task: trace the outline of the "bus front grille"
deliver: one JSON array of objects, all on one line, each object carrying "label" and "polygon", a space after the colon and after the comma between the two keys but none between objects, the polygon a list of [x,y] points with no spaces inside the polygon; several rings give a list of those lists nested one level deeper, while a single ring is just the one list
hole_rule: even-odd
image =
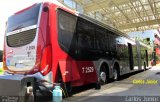
[{"label": "bus front grille", "polygon": [[8,46],[13,47],[20,47],[28,44],[32,42],[34,39],[36,35],[36,29],[32,29],[30,30],[29,30],[22,32],[7,36],[7,42]]}]

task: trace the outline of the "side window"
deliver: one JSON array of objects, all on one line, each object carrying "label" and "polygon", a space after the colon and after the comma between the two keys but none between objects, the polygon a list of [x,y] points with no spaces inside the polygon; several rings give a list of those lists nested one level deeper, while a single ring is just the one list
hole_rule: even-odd
[{"label": "side window", "polygon": [[78,21],[78,27],[76,28],[78,28],[77,32],[78,40],[78,47],[83,49],[84,48],[86,50],[91,50],[95,48],[94,39],[94,35],[95,37],[94,32],[94,27],[92,23],[91,25],[91,23],[80,18]]},{"label": "side window", "polygon": [[128,55],[128,49],[126,41],[124,37],[118,36],[120,37],[116,38],[117,46],[117,51],[119,55],[120,56],[122,57],[120,58],[126,58]]},{"label": "side window", "polygon": [[144,59],[145,57],[145,49],[141,44],[141,58]]},{"label": "side window", "polygon": [[115,51],[116,49],[116,36],[112,33],[110,33],[109,36],[109,43],[110,47],[109,45],[110,51]]},{"label": "side window", "polygon": [[84,48],[91,49],[93,45],[92,43],[92,39],[91,36],[83,34],[84,33],[79,33],[78,36],[78,43],[79,47]]},{"label": "side window", "polygon": [[117,51],[119,55],[122,54],[123,48],[124,48],[124,44],[125,44],[121,36],[120,36],[116,38],[116,43]]},{"label": "side window", "polygon": [[72,44],[75,43],[74,32],[75,34],[76,21],[76,17],[73,15],[61,10],[59,10],[58,13],[58,21],[59,33],[58,38],[59,42],[64,49],[68,51],[69,50],[70,50]]},{"label": "side window", "polygon": [[96,45],[98,50],[107,51],[108,51],[108,35],[106,35],[106,30],[102,28],[99,28],[95,27],[97,28],[96,31]]},{"label": "side window", "polygon": [[117,51],[119,56],[124,57],[123,53],[124,49],[125,43],[122,37],[120,36],[117,38],[116,39],[117,46],[115,47],[117,47]]}]

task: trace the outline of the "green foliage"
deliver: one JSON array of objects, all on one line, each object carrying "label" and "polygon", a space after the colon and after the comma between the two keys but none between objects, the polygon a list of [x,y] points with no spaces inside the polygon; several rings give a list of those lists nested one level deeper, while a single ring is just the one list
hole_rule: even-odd
[{"label": "green foliage", "polygon": [[135,39],[147,45],[153,46],[153,41],[150,41],[150,38],[144,38],[136,37]]},{"label": "green foliage", "polygon": [[3,73],[3,70],[1,68],[0,70],[0,75],[4,74]]}]

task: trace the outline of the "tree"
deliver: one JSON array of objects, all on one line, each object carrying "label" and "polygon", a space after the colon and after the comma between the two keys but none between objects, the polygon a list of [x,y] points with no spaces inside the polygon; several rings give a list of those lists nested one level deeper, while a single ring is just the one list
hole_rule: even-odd
[{"label": "tree", "polygon": [[147,45],[152,46],[153,46],[153,41],[150,40],[150,38],[144,38],[136,37],[135,39]]}]

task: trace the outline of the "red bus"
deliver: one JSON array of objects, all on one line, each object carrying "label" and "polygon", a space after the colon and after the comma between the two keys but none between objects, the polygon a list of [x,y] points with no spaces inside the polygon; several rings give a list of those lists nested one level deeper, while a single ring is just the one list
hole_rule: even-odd
[{"label": "red bus", "polygon": [[104,84],[108,82],[109,78],[116,80],[122,75],[132,72],[145,69],[148,67],[148,57],[147,46],[137,41],[132,40],[125,34],[109,26],[99,22],[95,20],[56,4],[48,2],[42,3],[37,3],[31,6],[16,13],[8,18],[6,31],[4,45],[4,67],[5,73],[17,75],[24,75],[33,76],[47,87],[53,87],[54,85],[48,83],[61,83],[66,87],[66,91],[70,93],[71,87],[85,85],[91,83],[95,83],[96,88],[100,88],[99,84]]}]

